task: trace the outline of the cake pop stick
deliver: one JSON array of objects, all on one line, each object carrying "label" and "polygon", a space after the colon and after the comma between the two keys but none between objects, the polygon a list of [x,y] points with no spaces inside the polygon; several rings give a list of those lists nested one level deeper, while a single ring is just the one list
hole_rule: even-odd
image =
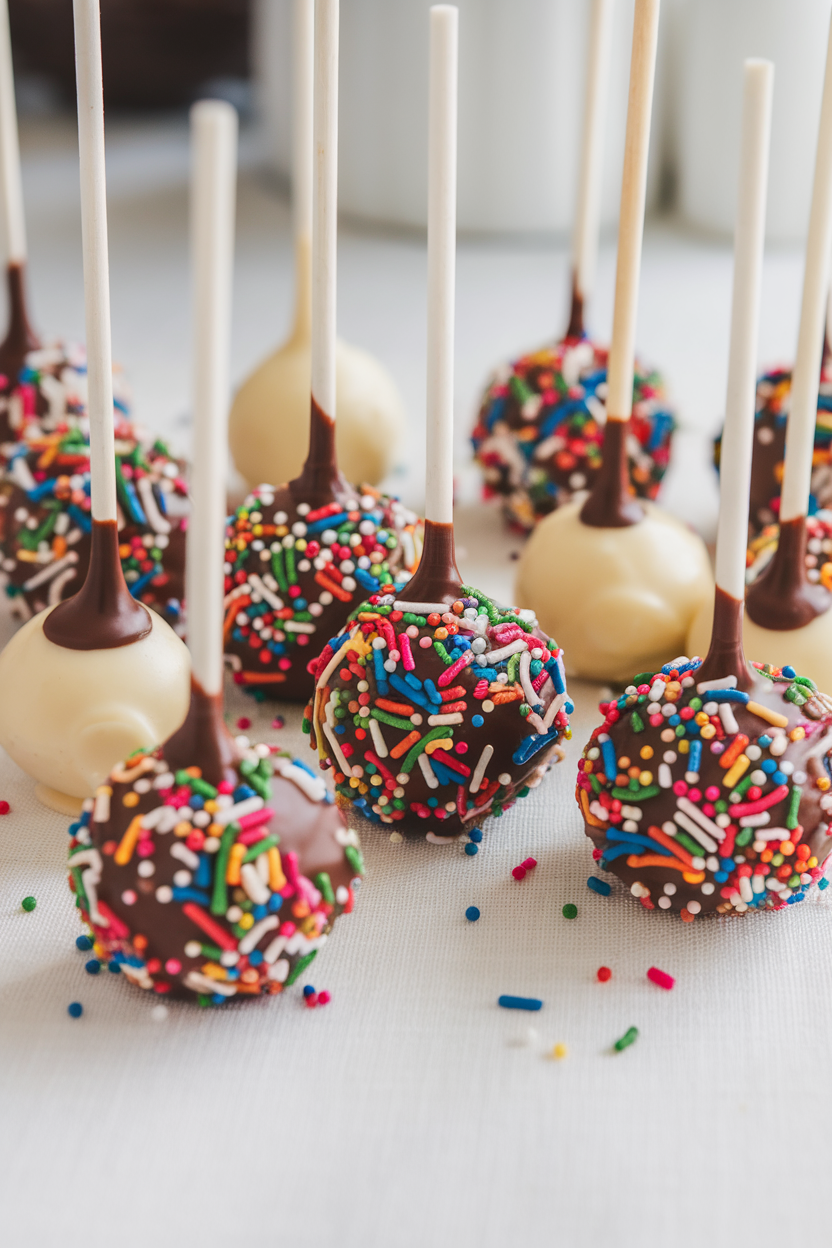
[{"label": "cake pop stick", "polygon": [[[772,662],[793,664],[820,685],[832,688],[832,596],[822,584],[809,582],[806,573],[806,520],[809,504],[818,392],[832,251],[832,30],[831,26],[820,119],[804,274],[803,296],[787,432],[785,467],[782,485],[778,549],[765,571],[747,592],[744,630],[746,648],[750,653],[765,654]],[[702,621],[698,616],[691,633],[691,643],[702,643]]]},{"label": "cake pop stick", "polygon": [[[267,746],[252,746],[245,737],[232,741],[222,720],[221,586],[216,573],[223,539],[237,116],[228,104],[210,101],[192,108],[192,223],[194,310],[194,510],[189,531],[190,639],[194,663],[191,707],[185,724],[161,748],[143,751],[115,768],[72,830],[69,855],[70,885],[103,959],[141,988],[217,1006],[234,997],[274,993],[291,984],[314,957],[337,916],[352,907],[351,881],[362,867],[357,842],[318,779]],[[291,900],[296,918],[302,905],[304,921],[299,928],[278,913]]]},{"label": "cake pop stick", "polygon": [[[375,593],[357,609],[345,630],[324,651],[316,667],[317,685],[310,726],[322,767],[332,769],[340,802],[353,805],[372,821],[394,826],[393,837],[419,832],[432,842],[446,843],[489,814],[498,814],[541,779],[551,759],[560,755],[572,705],[567,696],[560,651],[555,641],[538,632],[533,614],[502,608],[476,589],[462,585],[454,555],[452,465],[456,194],[458,10],[439,4],[430,9],[427,398],[427,461],[425,547],[420,567],[403,593]],[[477,837],[473,835],[469,852],[477,853]]]},{"label": "cake pop stick", "polygon": [[[581,160],[575,221],[572,238],[572,300],[566,337],[496,371],[487,388],[472,438],[475,454],[484,472],[486,495],[499,494],[509,526],[529,531],[536,521],[591,486],[600,469],[608,350],[587,336],[583,315],[593,287],[598,248],[602,164],[615,0],[592,0],[589,35]],[[660,377],[639,364],[634,381],[634,410],[630,422],[627,452],[628,479],[639,496],[654,498],[667,466],[674,419],[667,406]]]},{"label": "cake pop stick", "polygon": [[688,923],[704,913],[744,913],[751,909],[779,909],[800,900],[822,873],[822,861],[828,854],[828,770],[832,740],[832,701],[792,668],[746,663],[742,638],[742,591],[754,414],[755,362],[763,246],[773,68],[769,62],[746,61],[729,372],[717,554],[717,584],[712,642],[706,660],[679,658],[637,676],[621,697],[601,706],[606,720],[592,735],[579,763],[577,796],[600,869],[617,875],[646,909],[673,911]]},{"label": "cake pop stick", "polygon": [[2,198],[2,216],[5,229],[5,244],[9,306],[9,321],[6,337],[0,345],[0,373],[7,379],[3,389],[10,390],[14,385],[26,354],[38,346],[39,342],[28,321],[25,292],[25,273],[27,254],[21,171],[8,6],[8,0],[0,0],[0,194]]},{"label": "cake pop stick", "polygon": [[597,263],[605,128],[612,43],[612,30],[615,0],[592,0],[590,22],[584,109],[583,135],[576,214],[572,237],[572,300],[566,338],[583,338],[585,333],[584,310],[592,291]]},{"label": "cake pop stick", "polygon": [[231,520],[226,545],[226,647],[238,681],[258,698],[269,696],[307,702],[313,687],[308,665],[342,627],[353,606],[366,592],[389,585],[415,568],[422,542],[416,518],[396,501],[367,487],[348,484],[336,458],[337,356],[336,334],[338,0],[316,0],[315,19],[314,131],[315,173],[313,192],[311,391],[308,454],[300,475],[284,486],[263,485],[253,490]]},{"label": "cake pop stick", "polygon": [[650,123],[660,0],[636,0],[621,202],[613,338],[610,354],[603,464],[585,504],[573,502],[548,515],[536,528],[524,550],[519,569],[516,596],[522,604],[536,610],[543,627],[557,636],[566,653],[568,669],[581,676],[610,680],[625,679],[635,666],[647,667],[683,645],[692,616],[711,585],[710,570],[703,542],[681,523],[649,502],[637,502],[630,493],[627,466],[628,425],[633,403],[634,349]]},{"label": "cake pop stick", "polygon": [[[292,139],[292,183],[295,248],[295,320],[288,340],[243,383],[234,401],[230,421],[230,443],[236,466],[252,487],[263,480],[282,482],[299,474],[306,454],[309,423],[310,323],[310,257],[312,222],[313,0],[294,0]],[[405,423],[402,402],[390,375],[369,353],[339,341],[336,345],[336,367],[339,411],[338,455],[348,479],[378,483],[392,468]]]},{"label": "cake pop stick", "polygon": [[75,596],[32,618],[0,655],[0,741],[15,761],[38,780],[41,799],[60,808],[90,793],[118,759],[179,726],[186,714],[190,665],[185,647],[160,617],[147,611],[127,590],[119,559],[114,446],[99,0],[74,0],[86,325],[87,330],[92,518],[92,550],[85,584]]}]

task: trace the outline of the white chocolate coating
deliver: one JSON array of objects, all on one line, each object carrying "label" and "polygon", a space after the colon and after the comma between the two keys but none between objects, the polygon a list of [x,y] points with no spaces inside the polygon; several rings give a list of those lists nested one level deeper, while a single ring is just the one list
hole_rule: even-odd
[{"label": "white chocolate coating", "polygon": [[[311,345],[306,335],[296,335],[264,362],[242,385],[234,400],[229,420],[229,442],[236,466],[252,488],[261,482],[282,483],[299,476],[309,447]],[[339,466],[349,482],[376,484],[393,468],[405,423],[403,405],[391,376],[369,353],[338,341],[336,349],[336,443]]]},{"label": "white chocolate coating", "polygon": [[581,502],[572,502],[545,517],[532,533],[520,559],[515,598],[518,606],[534,610],[542,626],[563,648],[567,673],[595,680],[628,680],[641,670],[654,670],[683,651],[690,622],[703,598],[711,598],[713,581],[706,549],[701,539],[677,519],[650,503],[644,502],[645,518],[635,525],[618,528],[595,528],[580,522]]},{"label": "white chocolate coating", "polygon": [[[832,611],[828,611],[801,628],[783,631],[768,630],[760,627],[745,612],[743,626],[743,640],[746,657],[777,666],[791,665],[800,675],[809,677],[823,690],[832,688]],[[688,647],[685,652],[692,655],[706,655],[711,635],[713,599],[711,595],[703,603],[693,619],[688,636]]]},{"label": "white chocolate coating", "polygon": [[99,650],[72,650],[54,644],[43,633],[43,622],[52,607],[31,618],[11,639],[0,656],[0,744],[24,771],[50,789],[78,798],[89,797],[117,763],[136,750],[166,740],[184,721],[190,701],[190,659],[185,645],[156,613],[150,612],[152,632],[131,645]]}]

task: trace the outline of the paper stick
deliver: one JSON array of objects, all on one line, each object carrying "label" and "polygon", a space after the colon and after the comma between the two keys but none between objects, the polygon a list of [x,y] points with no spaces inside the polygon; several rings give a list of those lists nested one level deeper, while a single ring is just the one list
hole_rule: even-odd
[{"label": "paper stick", "polygon": [[740,603],[744,597],[751,465],[755,417],[756,372],[761,284],[764,247],[774,65],[766,60],[746,60],[744,68],[744,82],[739,181],[735,235],[731,331],[725,421],[721,454],[719,519],[716,552],[716,584]]},{"label": "paper stick", "polygon": [[425,519],[448,525],[453,521],[453,415],[457,143],[458,9],[449,5],[434,5],[430,10],[429,149],[428,160],[427,409],[427,457]]},{"label": "paper stick", "polygon": [[113,416],[112,367],[102,75],[99,0],[74,0],[74,15],[81,193],[81,211],[88,382],[88,411],[90,431],[91,507],[93,519],[100,521],[116,521],[117,515]]},{"label": "paper stick", "polygon": [[230,391],[230,341],[236,186],[237,114],[227,102],[203,101],[191,108],[192,161],[191,184],[191,233],[194,341],[193,356],[193,460],[191,483],[192,510],[187,533],[186,592],[188,607],[188,640],[194,675],[207,694],[219,694],[223,686],[223,558],[226,512],[228,410]]},{"label": "paper stick", "polygon": [[292,140],[292,204],[295,237],[310,240],[312,231],[313,138],[314,25],[315,21],[315,0],[294,0],[293,25]]},{"label": "paper stick", "polygon": [[585,95],[581,161],[575,224],[572,241],[572,263],[576,292],[582,303],[586,302],[591,294],[597,262],[604,142],[612,42],[612,30],[615,0],[592,0]]},{"label": "paper stick", "polygon": [[796,359],[792,376],[791,400],[787,426],[784,474],[781,493],[780,520],[787,521],[807,515],[811,482],[819,379],[823,347],[823,337],[832,253],[832,28],[831,24],[827,53],[805,261],[803,293]]},{"label": "paper stick", "polygon": [[660,0],[636,0],[635,7],[627,119],[620,211],[613,329],[608,368],[607,420],[627,421],[631,415],[635,348],[635,339],[646,191],[648,153],[658,31]]},{"label": "paper stick", "polygon": [[0,191],[3,201],[3,216],[6,234],[6,259],[8,264],[23,264],[27,254],[18,131],[8,8],[8,0],[0,0]]},{"label": "paper stick", "polygon": [[312,260],[312,312],[311,379],[312,397],[325,415],[335,420],[336,278],[337,250],[337,179],[339,0],[315,0],[313,141],[314,157]]}]

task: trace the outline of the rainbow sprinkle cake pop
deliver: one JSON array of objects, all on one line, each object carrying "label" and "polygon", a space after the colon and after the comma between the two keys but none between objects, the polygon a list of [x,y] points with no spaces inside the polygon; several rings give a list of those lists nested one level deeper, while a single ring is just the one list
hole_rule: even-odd
[{"label": "rainbow sprinkle cake pop", "polygon": [[620,698],[600,705],[605,720],[593,733],[579,763],[576,794],[600,868],[616,874],[647,909],[673,910],[688,922],[705,913],[743,913],[751,909],[779,909],[802,899],[832,847],[827,812],[832,805],[832,700],[792,668],[745,662],[742,641],[744,566],[754,414],[755,358],[763,252],[773,69],[770,62],[750,61],[746,62],[730,360],[716,561],[717,581],[711,645],[706,660],[679,658],[635,677]]},{"label": "rainbow sprinkle cake pop", "polygon": [[115,769],[70,830],[70,884],[82,917],[91,930],[96,956],[145,990],[216,1005],[238,997],[278,993],[295,981],[316,955],[338,915],[352,910],[354,878],[361,873],[360,850],[321,779],[275,748],[229,737],[222,719],[222,590],[219,554],[223,539],[237,116],[229,105],[211,100],[194,106],[193,219],[195,342],[195,396],[194,522],[189,531],[189,598],[193,606],[189,634],[193,660],[191,704],[186,723],[157,750],[141,750]]},{"label": "rainbow sprinkle cake pop", "polygon": [[552,756],[561,756],[560,741],[570,735],[562,655],[555,642],[538,631],[533,613],[502,608],[476,589],[463,585],[455,564],[453,529],[452,433],[456,132],[457,9],[435,5],[430,14],[431,57],[428,264],[428,419],[425,545],[422,561],[404,596],[377,592],[358,608],[346,630],[326,647],[316,667],[317,687],[306,718],[323,767],[333,770],[340,800],[400,832],[422,833],[432,840],[447,840],[464,832],[490,813],[499,813],[541,779]]},{"label": "rainbow sprinkle cake pop", "polygon": [[225,648],[237,682],[260,699],[267,697],[306,702],[313,687],[308,665],[342,626],[366,593],[404,582],[416,566],[421,550],[421,527],[416,516],[393,499],[365,486],[350,486],[338,468],[335,445],[336,337],[338,10],[326,30],[327,46],[321,46],[316,16],[314,95],[314,145],[316,164],[313,201],[312,272],[312,390],[308,456],[300,476],[283,486],[260,485],[229,520],[226,544]]},{"label": "rainbow sprinkle cake pop", "polygon": [[[485,497],[500,496],[504,517],[511,527],[525,533],[531,530],[539,519],[592,488],[601,467],[606,413],[608,351],[586,336],[583,313],[592,288],[597,260],[604,129],[610,66],[613,0],[593,0],[589,37],[582,156],[572,253],[572,299],[568,329],[563,339],[498,368],[487,384],[472,437],[474,453],[483,473]],[[658,373],[636,362],[633,381],[632,414],[624,447],[629,483],[638,498],[654,499],[667,468],[675,419],[667,404],[664,383]]]}]

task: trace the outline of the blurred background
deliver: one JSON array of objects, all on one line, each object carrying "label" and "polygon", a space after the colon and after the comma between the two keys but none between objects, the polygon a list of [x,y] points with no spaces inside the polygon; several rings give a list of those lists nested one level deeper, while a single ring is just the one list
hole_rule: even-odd
[{"label": "blurred background", "polygon": [[[233,368],[237,384],[286,333],[292,316],[293,272],[289,193],[292,0],[101,0],[107,128],[114,344],[131,380],[139,419],[188,450],[189,312],[187,228],[188,104],[204,95],[221,96],[235,104],[242,116]],[[832,0],[664,0],[651,149],[649,199],[639,329],[639,352],[665,373],[683,425],[663,495],[666,505],[710,536],[717,506],[708,440],[720,423],[725,380],[742,58],[768,56],[776,63],[768,238],[760,365],[791,360],[794,348],[825,47]],[[467,443],[481,387],[494,364],[564,332],[568,303],[568,246],[578,166],[589,0],[460,0],[459,254],[456,466],[463,509],[479,496]],[[382,359],[403,393],[409,419],[399,467],[386,484],[419,507],[423,491],[426,152],[428,0],[341,0],[339,333]],[[29,234],[33,310],[43,335],[83,338],[83,319],[71,0],[10,0]],[[609,337],[633,2],[618,0],[608,111],[601,256],[588,322],[594,337]]]}]

